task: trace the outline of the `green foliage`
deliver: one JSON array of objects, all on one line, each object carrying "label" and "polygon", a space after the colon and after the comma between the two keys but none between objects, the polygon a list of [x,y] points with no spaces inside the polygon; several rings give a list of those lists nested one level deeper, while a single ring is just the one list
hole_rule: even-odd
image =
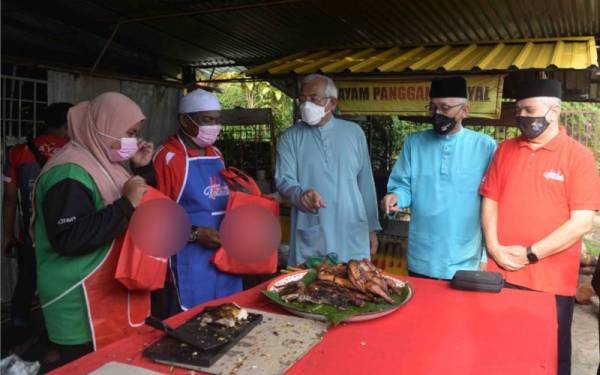
[{"label": "green foliage", "polygon": [[[249,81],[237,83],[226,83],[219,85],[223,92],[218,94],[224,109],[232,109],[237,107],[248,108],[272,108],[276,132],[276,137],[293,123],[293,100],[267,82]],[[400,119],[396,116],[369,116],[366,122],[361,124],[367,136],[374,172],[387,174],[399,154],[405,140],[409,134],[430,129],[429,123],[418,123]],[[598,165],[600,170],[600,103],[586,103],[564,102],[562,106],[561,122],[566,125],[569,134],[595,152]],[[518,136],[520,131],[515,127],[479,126],[469,126],[470,129],[489,135],[499,142]],[[241,78],[240,74],[236,72],[230,72],[214,78]]]},{"label": "green foliage", "polygon": [[584,242],[587,249],[591,255],[600,255],[600,242],[596,241],[592,241],[591,239],[583,238],[583,242]]},{"label": "green foliage", "polygon": [[[561,124],[565,125],[570,135],[583,144],[591,149],[595,152],[597,164],[600,170],[600,103],[563,102],[562,107]],[[417,123],[400,119],[396,116],[391,116],[392,121],[391,130],[389,137],[389,141],[391,145],[390,152],[392,159],[396,159],[407,136],[412,133],[430,129],[430,125],[426,123]],[[520,133],[517,127],[487,126],[468,126],[468,128],[491,136],[498,142],[518,136]],[[379,150],[381,147],[381,140],[379,145],[370,141],[370,146],[374,155],[380,154]],[[376,126],[387,122],[380,120],[370,120],[371,125]],[[379,167],[380,162],[374,162],[373,166],[375,170]],[[374,118],[387,118],[382,116],[378,116]],[[369,131],[365,129],[366,134]]]},{"label": "green foliage", "polygon": [[568,102],[562,103],[561,123],[565,125],[569,134],[578,141],[594,151],[598,168],[600,171],[600,103]]},{"label": "green foliage", "polygon": [[292,124],[293,101],[278,89],[266,82],[242,82],[240,83],[226,83],[219,86],[224,91],[218,95],[224,109],[232,109],[237,107],[248,108],[272,108],[273,116],[277,135]]},{"label": "green foliage", "polygon": [[600,103],[584,102],[563,102],[561,106],[563,114],[576,111],[580,113],[581,117],[578,118],[578,121],[585,122],[586,117],[585,113],[591,112],[596,114],[596,116],[600,115]]},{"label": "green foliage", "polygon": [[247,107],[246,98],[244,93],[239,84],[227,83],[220,86],[224,93],[218,94],[221,104],[224,109],[232,109],[238,107]]}]

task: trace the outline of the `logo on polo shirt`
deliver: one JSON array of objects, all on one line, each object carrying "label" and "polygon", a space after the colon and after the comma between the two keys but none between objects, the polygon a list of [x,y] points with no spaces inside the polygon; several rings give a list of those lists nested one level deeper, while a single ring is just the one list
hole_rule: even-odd
[{"label": "logo on polo shirt", "polygon": [[553,180],[561,182],[564,182],[564,177],[559,170],[552,170],[544,172],[543,176],[548,180]]}]

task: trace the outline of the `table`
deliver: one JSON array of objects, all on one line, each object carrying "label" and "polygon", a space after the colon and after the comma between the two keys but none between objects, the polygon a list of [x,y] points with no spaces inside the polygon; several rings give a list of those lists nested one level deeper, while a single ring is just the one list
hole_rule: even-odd
[{"label": "table", "polygon": [[[321,342],[289,369],[288,375],[313,374],[459,374],[463,375],[538,374],[557,374],[557,329],[555,299],[553,295],[539,292],[504,289],[498,294],[452,290],[447,282],[406,277],[415,288],[415,295],[409,303],[394,313],[380,319],[357,323],[346,323],[330,328]],[[142,357],[143,349],[163,334],[149,327],[142,327],[139,334],[115,343],[56,370],[52,374],[86,374],[112,360],[143,367],[168,374],[171,369],[167,366],[154,363]],[[260,294],[266,283],[252,289],[209,303],[213,304],[234,301],[245,307],[278,313],[286,312]],[[198,313],[203,305],[170,318],[167,322],[176,326]],[[173,373],[188,374],[189,370],[175,369]]]}]

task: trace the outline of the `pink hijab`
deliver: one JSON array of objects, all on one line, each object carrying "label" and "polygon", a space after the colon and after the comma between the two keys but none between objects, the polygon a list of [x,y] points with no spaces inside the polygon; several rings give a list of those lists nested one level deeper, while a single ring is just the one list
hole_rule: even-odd
[{"label": "pink hijab", "polygon": [[114,140],[98,133],[109,135],[115,138],[125,137],[128,129],[146,118],[138,105],[125,95],[114,92],[106,92],[89,101],[82,102],[71,108],[68,113],[68,128],[71,141],[49,160],[42,170],[44,172],[55,166],[70,163],[77,164],[86,170],[92,177],[97,186],[106,206],[120,198],[123,185],[132,176],[121,164],[110,161],[107,155],[109,146]]}]

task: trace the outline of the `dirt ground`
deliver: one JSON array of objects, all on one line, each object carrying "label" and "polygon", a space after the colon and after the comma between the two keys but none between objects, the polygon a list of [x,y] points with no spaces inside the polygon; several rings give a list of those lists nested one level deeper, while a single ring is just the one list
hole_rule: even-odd
[{"label": "dirt ground", "polygon": [[[592,298],[592,303],[588,305],[576,305],[574,315],[572,330],[572,375],[588,375],[595,374],[598,369],[600,359],[598,317],[600,299],[596,296]],[[600,214],[596,214],[594,228],[587,237],[594,240],[600,239]],[[591,276],[581,276],[580,283],[587,283],[591,282]]]},{"label": "dirt ground", "polygon": [[600,360],[598,322],[599,300],[597,296],[592,298],[592,303],[588,305],[576,305],[575,308],[572,329],[572,375],[591,375],[596,373]]}]

